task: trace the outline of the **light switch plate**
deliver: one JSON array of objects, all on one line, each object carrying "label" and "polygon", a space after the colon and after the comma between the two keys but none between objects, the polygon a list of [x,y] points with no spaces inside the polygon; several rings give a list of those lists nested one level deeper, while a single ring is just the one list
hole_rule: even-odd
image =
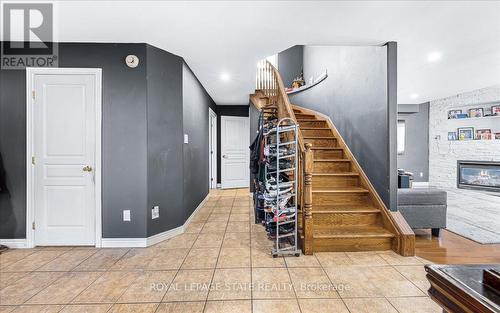
[{"label": "light switch plate", "polygon": [[154,206],[152,210],[152,219],[155,219],[159,218],[159,206]]},{"label": "light switch plate", "polygon": [[131,214],[130,210],[123,210],[123,221],[131,221]]},{"label": "light switch plate", "polygon": [[184,134],[184,144],[188,144],[189,141],[188,134]]}]

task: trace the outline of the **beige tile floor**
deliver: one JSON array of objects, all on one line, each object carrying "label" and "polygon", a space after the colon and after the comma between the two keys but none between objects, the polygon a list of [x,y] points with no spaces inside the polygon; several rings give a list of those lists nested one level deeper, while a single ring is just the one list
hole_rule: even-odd
[{"label": "beige tile floor", "polygon": [[42,247],[33,249],[11,250],[0,255],[0,313],[9,312],[165,312],[187,313],[192,312],[276,312],[291,313],[328,312],[375,313],[379,312],[420,313],[442,312],[426,294],[428,286],[423,266],[425,261],[416,257],[404,258],[392,252],[320,253],[311,256],[271,258],[272,242],[268,240],[262,226],[253,224],[253,215],[248,190],[212,191],[208,200],[193,219],[185,233],[151,247],[126,249],[97,249],[85,247]]}]

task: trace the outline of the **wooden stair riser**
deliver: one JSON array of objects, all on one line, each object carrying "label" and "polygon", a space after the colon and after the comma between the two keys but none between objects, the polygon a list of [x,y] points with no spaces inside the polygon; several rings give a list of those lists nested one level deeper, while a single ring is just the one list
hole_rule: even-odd
[{"label": "wooden stair riser", "polygon": [[327,122],[323,120],[311,121],[304,121],[298,120],[299,127],[316,127],[323,128],[328,127]]},{"label": "wooden stair riser", "polygon": [[297,113],[295,113],[295,116],[297,120],[304,119],[316,119],[316,116],[311,114]]},{"label": "wooden stair riser", "polygon": [[304,138],[304,140],[306,143],[310,143],[314,146],[312,147],[337,147],[337,140],[333,137],[331,138]]},{"label": "wooden stair riser", "polygon": [[301,132],[303,136],[311,137],[312,136],[329,137],[333,137],[333,132],[329,129],[325,129],[319,128],[317,129],[302,129]]},{"label": "wooden stair riser", "polygon": [[315,204],[316,205],[326,206],[327,205],[366,205],[372,202],[371,201],[368,193],[332,193],[318,192],[314,192],[313,188],[313,194],[312,198],[313,208]]},{"label": "wooden stair riser", "polygon": [[381,225],[381,219],[380,212],[369,213],[358,213],[354,212],[344,213],[323,213],[315,211],[313,214],[313,223],[315,228],[326,228],[348,226],[374,226]]},{"label": "wooden stair riser", "polygon": [[391,250],[392,242],[392,238],[388,237],[383,237],[379,238],[314,238],[314,242],[313,246],[315,252],[346,252],[369,251],[376,251]]},{"label": "wooden stair riser", "polygon": [[351,170],[351,166],[350,162],[338,161],[326,161],[318,162],[320,161],[315,161],[313,165],[313,171],[316,173],[331,173],[344,172],[348,172]]},{"label": "wooden stair riser", "polygon": [[340,176],[318,175],[313,175],[312,184],[313,190],[316,188],[324,188],[347,187],[352,187],[359,186],[359,177],[354,175],[344,176],[345,175]]},{"label": "wooden stair riser", "polygon": [[342,149],[329,150],[313,149],[313,153],[314,159],[340,159],[344,158],[344,154]]}]

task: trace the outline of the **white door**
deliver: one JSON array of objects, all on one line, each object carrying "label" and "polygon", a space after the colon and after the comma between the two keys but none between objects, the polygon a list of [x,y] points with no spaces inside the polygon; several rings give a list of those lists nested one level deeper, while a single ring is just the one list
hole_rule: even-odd
[{"label": "white door", "polygon": [[236,188],[249,187],[249,122],[248,117],[221,116],[221,151],[222,155],[221,162],[221,188]]},{"label": "white door", "polygon": [[209,107],[209,188],[214,189],[217,185],[217,115]]},{"label": "white door", "polygon": [[96,123],[96,76],[89,74],[35,74],[33,81],[34,94],[33,107],[33,153],[34,157],[33,198],[35,228],[34,237],[35,245],[95,245],[95,185]]}]

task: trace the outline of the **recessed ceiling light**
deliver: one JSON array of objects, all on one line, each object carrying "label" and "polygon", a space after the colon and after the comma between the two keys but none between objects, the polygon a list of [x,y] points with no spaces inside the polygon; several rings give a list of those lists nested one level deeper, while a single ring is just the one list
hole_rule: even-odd
[{"label": "recessed ceiling light", "polygon": [[413,94],[410,94],[410,98],[412,99],[416,99],[420,96],[419,95],[415,93],[411,93]]},{"label": "recessed ceiling light", "polygon": [[431,62],[436,62],[440,60],[442,56],[442,53],[437,51],[433,51],[435,52],[430,52],[427,57],[428,61]]},{"label": "recessed ceiling light", "polygon": [[228,81],[230,80],[230,76],[229,73],[225,72],[224,72],[220,74],[220,79],[223,81]]}]

